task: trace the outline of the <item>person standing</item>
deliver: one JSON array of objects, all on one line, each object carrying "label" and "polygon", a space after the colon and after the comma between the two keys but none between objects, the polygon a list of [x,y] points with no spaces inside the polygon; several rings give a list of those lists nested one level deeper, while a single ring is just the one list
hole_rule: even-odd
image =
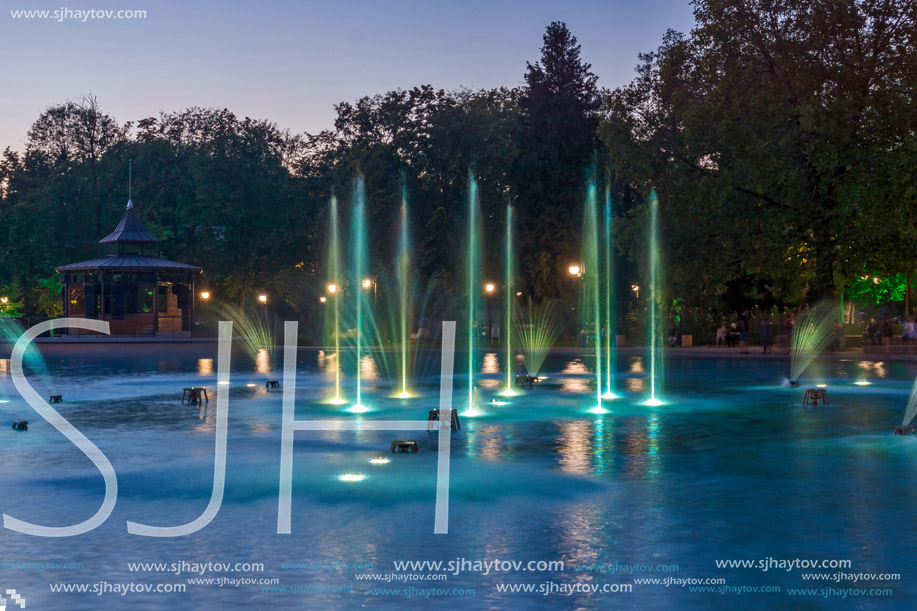
[{"label": "person standing", "polygon": [[759,338],[762,349],[762,353],[767,353],[772,341],[772,328],[768,317],[764,316],[759,325]]}]

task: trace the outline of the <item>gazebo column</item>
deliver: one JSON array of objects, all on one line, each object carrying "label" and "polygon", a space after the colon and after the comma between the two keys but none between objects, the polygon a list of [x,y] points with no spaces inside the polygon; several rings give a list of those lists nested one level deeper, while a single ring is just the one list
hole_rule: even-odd
[{"label": "gazebo column", "polygon": [[156,335],[159,329],[158,319],[159,313],[159,272],[157,271],[154,275],[153,307],[153,311],[154,315],[153,320],[153,334]]},{"label": "gazebo column", "polygon": [[193,333],[194,327],[194,311],[195,299],[194,276],[192,273],[188,273],[189,283],[190,287],[189,304],[189,322],[188,327],[189,331],[189,335]]},{"label": "gazebo column", "polygon": [[99,320],[104,321],[105,319],[105,274],[103,271],[100,275],[100,295]]}]

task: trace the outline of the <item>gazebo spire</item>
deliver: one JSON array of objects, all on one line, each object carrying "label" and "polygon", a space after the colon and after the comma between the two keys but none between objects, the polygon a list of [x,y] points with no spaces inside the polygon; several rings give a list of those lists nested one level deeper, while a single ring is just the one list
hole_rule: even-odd
[{"label": "gazebo spire", "polygon": [[132,159],[129,159],[129,200],[126,207],[128,209],[133,209],[132,200]]}]

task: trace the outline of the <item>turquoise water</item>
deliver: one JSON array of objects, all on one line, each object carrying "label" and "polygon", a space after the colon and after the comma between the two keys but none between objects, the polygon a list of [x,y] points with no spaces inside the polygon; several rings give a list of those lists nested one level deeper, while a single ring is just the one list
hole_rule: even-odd
[{"label": "turquoise water", "polygon": [[[607,416],[590,415],[595,391],[588,370],[592,363],[573,354],[552,354],[544,364],[548,379],[519,397],[503,398],[502,351],[482,352],[477,364],[482,417],[465,419],[452,441],[449,535],[433,535],[437,438],[424,432],[296,432],[292,535],[276,535],[282,393],[263,388],[272,364],[233,355],[226,493],[219,516],[201,532],[176,539],[150,539],[126,534],[126,520],[164,526],[186,523],[201,514],[210,498],[215,422],[215,346],[174,347],[66,348],[45,350],[52,383],[65,402],[54,406],[97,445],[113,463],[120,486],[117,506],[106,524],[91,533],[68,539],[43,539],[0,530],[0,585],[23,593],[32,609],[200,608],[221,605],[287,609],[388,608],[406,604],[455,608],[687,609],[748,607],[831,608],[841,604],[863,608],[914,607],[917,590],[911,580],[917,536],[909,526],[917,492],[909,477],[917,466],[917,438],[891,436],[904,411],[917,363],[821,362],[819,378],[828,384],[830,407],[800,406],[803,389],[782,388],[788,365],[784,360],[669,360],[665,406],[641,406],[647,391],[646,365],[639,356],[620,356],[616,374],[623,399],[606,402]],[[85,457],[17,397],[5,361],[0,361],[2,513],[39,524],[64,525],[85,520],[102,503],[102,477]],[[367,419],[423,419],[438,400],[438,378],[433,357],[413,400],[394,399],[399,378],[380,376],[372,362],[364,363],[363,393]],[[400,560],[457,560],[564,561],[564,570],[448,573],[447,580],[385,581]],[[323,403],[335,381],[326,353],[299,351],[297,419],[357,418],[343,407]],[[717,569],[716,559],[850,559],[851,567],[815,572],[901,573],[901,581],[832,582],[803,580],[804,570]],[[188,584],[188,573],[131,571],[127,563],[182,563],[263,563],[264,571],[206,572],[204,578],[278,579],[276,584]],[[729,587],[780,586],[780,593],[690,592],[689,587],[637,584],[634,579],[657,578],[725,579]],[[183,593],[52,593],[50,584],[100,584],[186,584]],[[631,584],[632,592],[541,595],[537,589],[548,584]],[[892,596],[791,596],[789,588],[890,588]],[[179,404],[182,387],[207,384],[212,394],[208,410]],[[389,442],[404,437],[419,441],[418,455],[391,455]],[[419,601],[381,589],[446,590]],[[21,569],[10,564],[81,563],[81,569]],[[612,564],[645,566],[633,574],[593,569]],[[30,419],[30,432],[13,432],[5,421]],[[534,593],[500,592],[500,585],[534,586]],[[344,472],[367,475],[361,482],[339,481]],[[285,563],[327,563],[313,568],[285,568]],[[446,571],[406,570],[400,574],[439,574]],[[388,464],[370,464],[373,457],[391,458]],[[458,380],[455,398],[464,397]]]}]

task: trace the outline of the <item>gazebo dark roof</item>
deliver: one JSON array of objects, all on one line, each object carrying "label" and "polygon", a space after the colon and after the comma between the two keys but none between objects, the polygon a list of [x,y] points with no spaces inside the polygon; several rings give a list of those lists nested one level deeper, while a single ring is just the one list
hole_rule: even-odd
[{"label": "gazebo dark roof", "polygon": [[144,243],[158,243],[161,241],[145,229],[142,223],[133,210],[132,202],[129,201],[124,214],[113,232],[99,241],[100,244],[117,243],[146,244]]},{"label": "gazebo dark roof", "polygon": [[150,272],[158,271],[169,272],[201,272],[201,267],[163,259],[142,253],[142,245],[161,243],[158,238],[146,230],[134,211],[132,203],[129,199],[125,212],[115,230],[99,242],[103,249],[107,245],[141,245],[141,253],[125,253],[119,246],[117,254],[110,254],[92,259],[56,267],[57,272]]},{"label": "gazebo dark roof", "polygon": [[198,271],[202,268],[193,265],[142,255],[132,255],[118,256],[110,255],[76,263],[68,264],[55,269],[59,272],[70,272],[95,270],[102,271],[106,270],[131,271],[141,272],[146,271]]}]

